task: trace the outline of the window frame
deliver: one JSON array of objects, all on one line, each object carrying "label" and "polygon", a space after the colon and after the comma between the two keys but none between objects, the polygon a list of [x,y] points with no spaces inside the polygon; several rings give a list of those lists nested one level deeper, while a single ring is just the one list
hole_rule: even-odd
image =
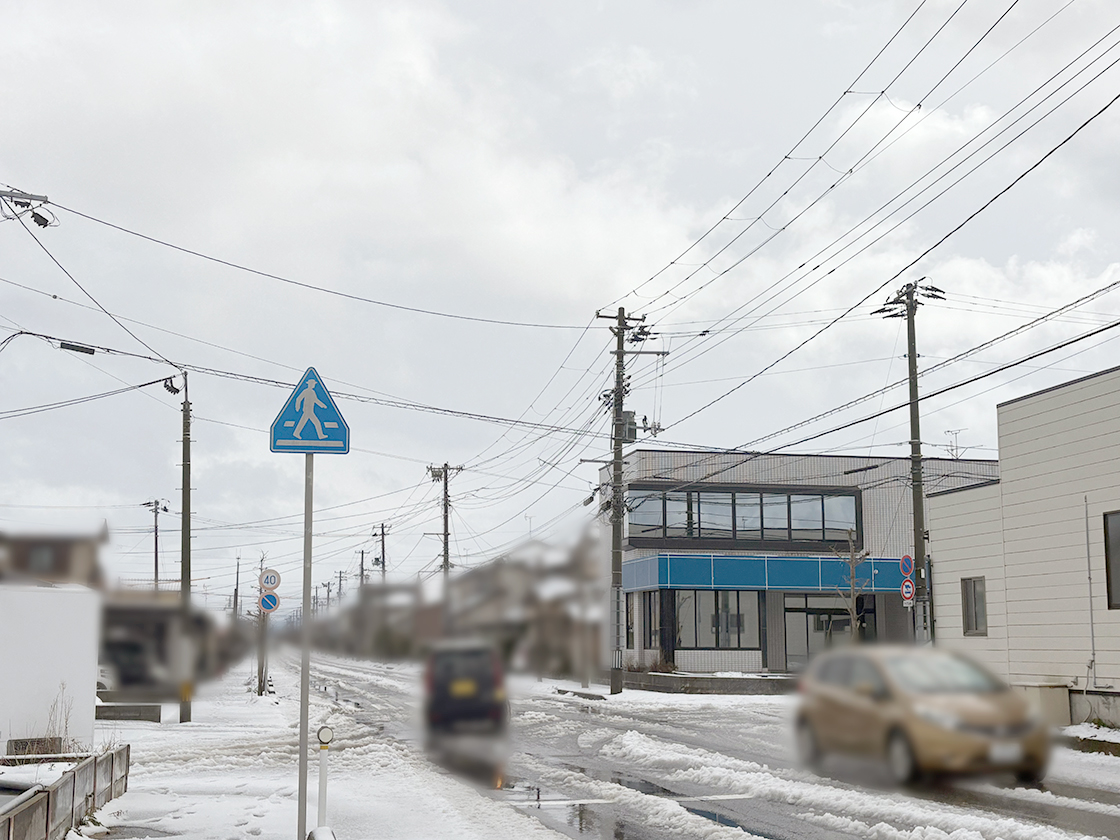
[{"label": "window frame", "polygon": [[[687,593],[692,596],[691,613],[693,623],[692,630],[693,645],[684,644],[684,628],[678,606],[675,642],[675,650],[694,651],[765,651],[765,612],[764,591],[756,590],[694,589],[674,589],[674,603],[679,604],[682,594]],[[742,617],[743,623],[737,625],[735,634],[736,646],[721,645],[722,627],[707,634],[712,637],[714,645],[701,645],[701,622],[709,619],[707,615],[701,616],[701,602],[700,593],[713,593],[714,615],[720,615],[719,605],[721,595],[726,592],[734,596],[733,607],[734,611],[727,614]],[[754,611],[757,627],[752,631],[745,630],[746,611],[743,606],[743,597],[757,599],[757,606]],[[758,645],[743,646],[743,638],[747,635],[752,635],[757,638]]]},{"label": "window frame", "polygon": [[1120,556],[1112,557],[1110,552],[1109,523],[1110,517],[1117,517],[1117,527],[1120,528],[1120,510],[1103,512],[1103,517],[1106,593],[1107,610],[1120,610]]},{"label": "window frame", "polygon": [[[965,637],[988,637],[987,605],[986,600],[986,581],[984,576],[961,577],[962,632]],[[976,607],[976,585],[979,581],[983,616],[982,627]]]},{"label": "window frame", "polygon": [[[830,529],[827,514],[828,499],[837,497],[852,498],[857,551],[864,547],[864,532],[862,494],[860,487],[817,485],[697,485],[685,490],[678,484],[636,482],[627,488],[627,497],[660,493],[662,514],[660,533],[635,533],[627,517],[627,541],[631,548],[693,548],[706,547],[726,549],[822,551],[848,548],[846,530],[841,538],[838,527]],[[819,537],[815,539],[793,538],[791,516],[792,497],[812,496],[821,498],[822,521]],[[729,536],[705,536],[703,496],[726,494],[731,516],[731,531]],[[765,528],[764,499],[768,496],[785,496],[785,533]],[[743,511],[756,510],[759,522],[757,534],[741,535],[740,509],[741,498]],[[674,506],[680,506],[683,519],[673,527],[676,533],[669,534],[669,494],[675,494]]]}]

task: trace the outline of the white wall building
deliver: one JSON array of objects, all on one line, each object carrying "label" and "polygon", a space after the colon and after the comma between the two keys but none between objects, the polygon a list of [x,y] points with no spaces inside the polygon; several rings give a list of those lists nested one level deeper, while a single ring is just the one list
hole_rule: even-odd
[{"label": "white wall building", "polygon": [[1037,696],[1054,721],[1097,719],[1120,726],[1120,368],[1115,368],[998,405],[1000,479],[986,484],[930,494],[928,499],[937,644],[967,652],[1015,685]]}]

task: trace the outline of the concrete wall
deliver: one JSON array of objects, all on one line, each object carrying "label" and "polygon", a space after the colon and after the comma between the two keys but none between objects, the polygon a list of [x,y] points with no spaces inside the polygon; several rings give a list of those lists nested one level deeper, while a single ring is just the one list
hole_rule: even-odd
[{"label": "concrete wall", "polygon": [[[87,749],[92,745],[101,613],[100,595],[96,591],[77,585],[0,584],[0,637],[5,641],[0,647],[0,749],[5,749],[9,739],[64,736],[78,743],[64,745],[64,751],[78,745]],[[57,700],[58,719],[53,730],[48,732],[50,709]]]}]

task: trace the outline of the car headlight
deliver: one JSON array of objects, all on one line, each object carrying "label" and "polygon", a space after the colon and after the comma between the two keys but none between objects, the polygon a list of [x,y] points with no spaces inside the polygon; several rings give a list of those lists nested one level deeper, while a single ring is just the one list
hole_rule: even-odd
[{"label": "car headlight", "polygon": [[953,714],[940,709],[920,705],[914,707],[915,713],[924,720],[943,729],[956,730],[960,728],[962,722],[960,718]]}]

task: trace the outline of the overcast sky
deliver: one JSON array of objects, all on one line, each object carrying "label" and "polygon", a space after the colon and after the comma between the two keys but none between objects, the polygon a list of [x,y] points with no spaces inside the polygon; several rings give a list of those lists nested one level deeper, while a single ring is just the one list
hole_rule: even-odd
[{"label": "overcast sky", "polygon": [[[428,464],[464,465],[453,479],[452,560],[474,565],[529,537],[571,538],[594,509],[581,506],[598,479],[592,463],[609,452],[608,421],[598,395],[611,385],[610,333],[594,313],[626,305],[660,335],[643,346],[670,354],[632,359],[629,407],[666,428],[645,446],[777,448],[905,400],[902,387],[789,433],[769,435],[903,378],[905,329],[870,313],[906,281],[927,275],[948,300],[921,308],[917,336],[924,369],[1117,281],[1120,106],[1106,110],[952,236],[946,237],[1111,102],[1120,79],[1120,8],[1104,0],[909,0],[905,2],[332,2],[84,4],[43,1],[7,3],[0,13],[0,184],[48,196],[57,227],[0,221],[0,341],[19,329],[140,355],[78,355],[23,335],[0,353],[0,529],[86,531],[107,520],[113,539],[104,556],[111,578],[151,579],[151,515],[139,503],[159,496],[172,508],[161,519],[161,578],[178,576],[180,398],[156,386],[42,412],[21,410],[177,375],[161,358],[222,373],[192,372],[195,588],[214,609],[226,606],[237,556],[284,571],[282,612],[298,601],[303,459],[269,452],[267,430],[303,369],[314,365],[334,392],[351,429],[352,454],[316,459],[316,583],[358,572],[358,551],[379,552],[371,533],[387,523],[389,580],[415,579],[440,553],[439,489],[425,472]],[[1117,329],[922,404],[925,453],[944,456],[954,436],[968,457],[997,457],[996,403],[1117,364]],[[1120,318],[1114,292],[921,378],[923,392],[954,383]],[[792,448],[796,451],[906,454],[904,410]],[[253,274],[119,231],[95,220],[292,281],[365,301]],[[431,408],[521,421],[522,426],[435,412]],[[767,370],[851,306],[855,311]]]}]

